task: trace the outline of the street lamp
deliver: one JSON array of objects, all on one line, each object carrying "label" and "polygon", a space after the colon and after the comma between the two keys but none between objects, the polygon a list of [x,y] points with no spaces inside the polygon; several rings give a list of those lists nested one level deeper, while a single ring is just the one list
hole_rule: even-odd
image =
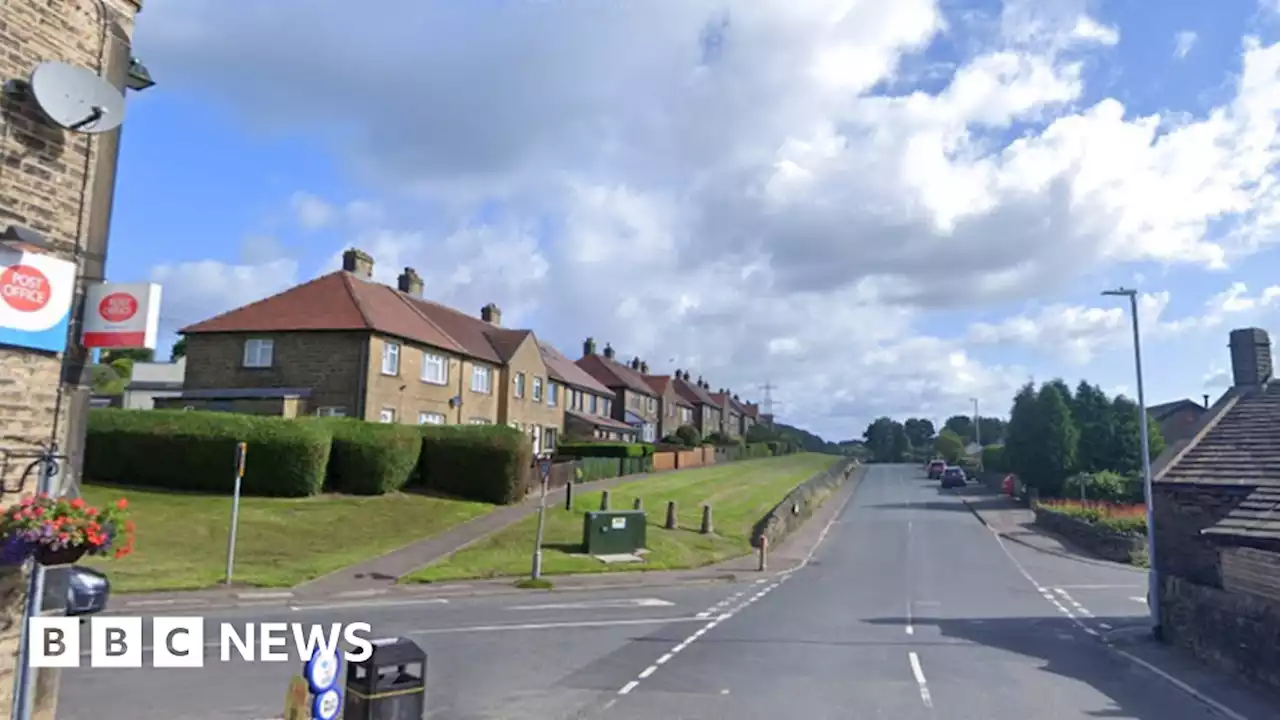
[{"label": "street lamp", "polygon": [[130,61],[130,66],[126,76],[125,85],[126,89],[134,91],[143,91],[152,87],[156,84],[152,78],[147,67],[137,58],[133,57]]},{"label": "street lamp", "polygon": [[970,398],[974,407],[974,418],[973,422],[974,428],[975,443],[979,446],[979,455],[978,462],[979,472],[985,470],[982,461],[980,425],[979,400],[976,398]]},{"label": "street lamp", "polygon": [[1160,585],[1158,579],[1155,534],[1153,486],[1151,468],[1148,429],[1148,418],[1145,402],[1141,354],[1137,291],[1121,287],[1114,290],[1103,291],[1102,296],[1128,297],[1131,313],[1137,390],[1146,517],[1147,523],[1148,565],[1148,604],[1155,638],[1160,639],[1162,635],[1160,611]]}]

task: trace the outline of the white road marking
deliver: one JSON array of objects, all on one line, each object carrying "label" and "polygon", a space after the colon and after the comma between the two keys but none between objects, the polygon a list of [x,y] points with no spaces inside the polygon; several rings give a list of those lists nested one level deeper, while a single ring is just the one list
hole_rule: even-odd
[{"label": "white road marking", "polygon": [[535,630],[565,628],[585,628],[688,622],[694,622],[698,618],[684,617],[682,618],[656,618],[590,621],[533,623],[468,626],[424,629],[411,631],[405,634],[412,635],[452,634],[457,633]]},{"label": "white road marking", "polygon": [[1066,585],[1058,586],[1058,589],[1075,590],[1087,590],[1110,589],[1132,589],[1141,588],[1141,585],[1118,585],[1094,584],[1092,585]]},{"label": "white road marking", "polygon": [[618,695],[625,695],[627,694],[638,685],[638,681],[631,681],[625,685],[619,690]]},{"label": "white road marking", "polygon": [[370,601],[357,601],[323,604],[290,605],[289,610],[297,612],[320,610],[355,608],[390,607],[438,604],[448,604],[449,600],[442,598],[429,598],[429,599]]},{"label": "white road marking", "polygon": [[154,600],[132,601],[127,601],[121,604],[128,607],[161,606],[171,605],[185,602],[193,604],[205,604],[201,601],[197,601],[173,599],[167,600]]},{"label": "white road marking", "polygon": [[236,597],[240,599],[252,600],[271,599],[285,599],[294,597],[293,593],[289,591],[279,591],[277,592],[253,592],[237,593]]},{"label": "white road marking", "polygon": [[638,679],[644,679],[648,677],[654,673],[657,669],[657,665],[651,665],[639,674]]},{"label": "white road marking", "polygon": [[917,683],[922,701],[927,708],[933,708],[931,697],[918,655],[914,652],[909,652],[909,661],[914,678]]},{"label": "white road marking", "polygon": [[576,609],[634,608],[667,607],[672,606],[676,603],[656,598],[640,598],[632,599],[587,601],[572,603],[559,603],[532,605],[524,605],[508,607],[508,610]]},{"label": "white road marking", "polygon": [[1144,597],[1138,597],[1130,597],[1129,599],[1143,604],[1147,604],[1147,599]]}]

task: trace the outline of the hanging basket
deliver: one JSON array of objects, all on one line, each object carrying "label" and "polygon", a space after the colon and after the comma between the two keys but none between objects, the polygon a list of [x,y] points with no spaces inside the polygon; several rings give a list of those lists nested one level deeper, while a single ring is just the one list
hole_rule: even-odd
[{"label": "hanging basket", "polygon": [[36,562],[42,565],[49,566],[68,565],[73,564],[83,557],[90,549],[88,545],[67,546],[55,550],[46,545],[38,545],[34,554]]}]

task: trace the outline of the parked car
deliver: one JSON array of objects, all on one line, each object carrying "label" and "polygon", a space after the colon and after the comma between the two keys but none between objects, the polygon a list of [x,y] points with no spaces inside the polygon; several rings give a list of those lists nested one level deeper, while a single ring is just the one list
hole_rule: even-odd
[{"label": "parked car", "polygon": [[966,474],[962,468],[954,466],[950,466],[945,468],[941,475],[941,484],[942,488],[963,487],[967,484]]},{"label": "parked car", "polygon": [[939,460],[934,460],[928,464],[927,469],[928,479],[939,479],[947,467],[945,461]]}]

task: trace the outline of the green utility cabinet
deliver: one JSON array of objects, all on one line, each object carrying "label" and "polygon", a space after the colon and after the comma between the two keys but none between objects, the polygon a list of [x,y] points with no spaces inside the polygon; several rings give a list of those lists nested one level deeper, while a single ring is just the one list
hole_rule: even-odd
[{"label": "green utility cabinet", "polygon": [[646,518],[643,510],[632,510],[630,511],[594,511],[584,513],[583,546],[585,553],[590,555],[629,554],[645,547],[646,539]]}]

